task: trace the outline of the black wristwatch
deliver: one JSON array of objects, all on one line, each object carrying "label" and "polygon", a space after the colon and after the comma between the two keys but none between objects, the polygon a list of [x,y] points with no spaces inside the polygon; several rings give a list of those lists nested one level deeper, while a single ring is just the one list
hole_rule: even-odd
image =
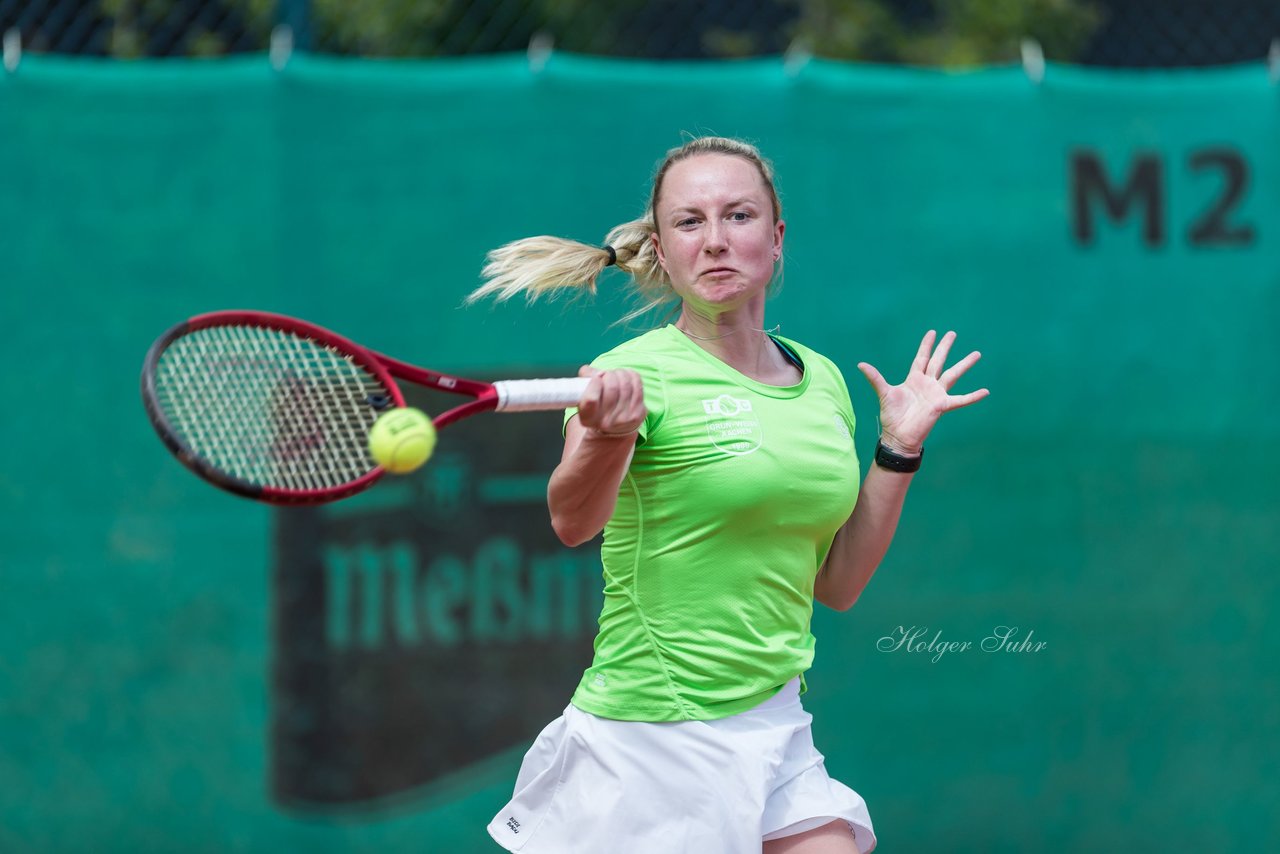
[{"label": "black wristwatch", "polygon": [[875,464],[887,470],[899,473],[911,473],[916,471],[920,468],[923,455],[923,447],[919,455],[912,457],[903,456],[886,448],[879,440],[876,447],[874,460]]}]

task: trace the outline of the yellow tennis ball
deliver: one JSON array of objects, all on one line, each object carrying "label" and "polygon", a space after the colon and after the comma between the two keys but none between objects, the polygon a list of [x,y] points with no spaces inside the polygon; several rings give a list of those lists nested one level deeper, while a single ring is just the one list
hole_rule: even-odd
[{"label": "yellow tennis ball", "polygon": [[381,415],[372,426],[369,436],[369,450],[374,460],[390,473],[405,474],[422,466],[430,457],[436,444],[436,430],[429,417],[417,408],[405,407],[394,409]]}]

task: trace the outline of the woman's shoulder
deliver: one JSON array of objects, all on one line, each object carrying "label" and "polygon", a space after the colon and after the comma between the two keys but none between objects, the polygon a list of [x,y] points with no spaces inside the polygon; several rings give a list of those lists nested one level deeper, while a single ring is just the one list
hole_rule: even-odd
[{"label": "woman's shoulder", "polygon": [[603,353],[592,362],[600,367],[604,361],[611,365],[621,366],[639,359],[649,360],[664,353],[678,350],[673,345],[671,331],[674,327],[664,326],[649,331],[632,338]]},{"label": "woman's shoulder", "polygon": [[787,337],[774,334],[775,338],[791,349],[799,356],[807,368],[815,368],[833,373],[839,377],[843,374],[833,360],[810,347]]}]

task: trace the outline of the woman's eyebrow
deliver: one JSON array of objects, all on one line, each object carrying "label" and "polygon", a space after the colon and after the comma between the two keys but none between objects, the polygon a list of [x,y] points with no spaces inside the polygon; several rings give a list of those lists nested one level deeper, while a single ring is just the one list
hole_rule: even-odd
[{"label": "woman's eyebrow", "polygon": [[[761,207],[760,202],[749,197],[742,197],[724,203],[722,207],[729,208],[748,206]],[[670,212],[672,215],[684,213],[702,213],[702,208],[695,205],[686,205],[674,208]]]}]

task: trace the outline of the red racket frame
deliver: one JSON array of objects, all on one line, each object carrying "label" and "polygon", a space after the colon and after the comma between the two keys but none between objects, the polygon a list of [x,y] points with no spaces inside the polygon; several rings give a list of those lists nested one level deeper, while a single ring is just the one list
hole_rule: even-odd
[{"label": "red racket frame", "polygon": [[236,494],[274,505],[312,505],[339,500],[366,490],[387,472],[380,465],[358,479],[339,486],[320,489],[290,490],[262,486],[227,475],[197,455],[179,438],[157,403],[155,387],[155,371],[162,354],[172,341],[191,332],[221,326],[251,326],[301,334],[346,355],[377,378],[385,387],[395,407],[405,407],[405,400],[395,378],[429,388],[474,397],[471,401],[443,412],[431,419],[437,430],[474,414],[497,409],[498,393],[491,383],[449,375],[419,367],[368,349],[335,332],[290,316],[251,310],[225,310],[196,315],[170,328],[153,343],[146,356],[142,377],[142,394],[147,414],[154,428],[169,451],[194,473],[216,486]]}]

